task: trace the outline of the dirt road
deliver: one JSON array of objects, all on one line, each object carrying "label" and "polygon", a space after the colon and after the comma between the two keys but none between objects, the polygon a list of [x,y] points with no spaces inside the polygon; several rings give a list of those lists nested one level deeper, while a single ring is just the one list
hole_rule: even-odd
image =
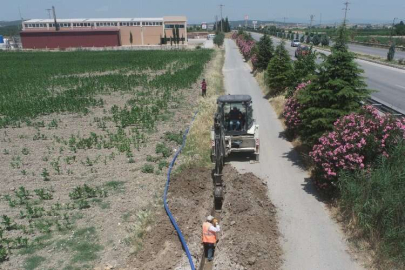
[{"label": "dirt road", "polygon": [[364,269],[348,252],[348,246],[338,225],[331,219],[325,205],[318,200],[317,196],[309,182],[309,175],[302,169],[297,154],[293,149],[291,144],[283,139],[281,135],[283,128],[269,102],[265,99],[255,79],[250,73],[250,68],[243,60],[233,40],[225,40],[226,54],[224,69],[226,91],[231,94],[251,94],[254,104],[254,115],[260,126],[261,154],[261,162],[257,164],[250,164],[246,162],[231,162],[242,173],[250,172],[267,181],[270,197],[278,209],[279,225],[282,236],[281,242],[284,252],[284,260],[283,269],[290,269],[311,270],[318,269],[346,269]]}]

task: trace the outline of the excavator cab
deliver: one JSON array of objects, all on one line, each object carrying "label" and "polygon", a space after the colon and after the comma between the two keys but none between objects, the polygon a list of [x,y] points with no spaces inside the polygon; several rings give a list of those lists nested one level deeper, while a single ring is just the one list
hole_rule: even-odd
[{"label": "excavator cab", "polygon": [[[249,154],[254,154],[257,161],[259,160],[259,126],[255,124],[255,120],[253,118],[253,109],[251,96],[247,95],[225,95],[219,97],[217,101],[217,107],[216,120],[222,129],[224,134],[224,139],[225,149],[224,157],[226,157],[233,152],[243,152]],[[215,135],[219,133],[219,129],[212,128],[212,134],[211,132],[213,161],[215,157]]]}]

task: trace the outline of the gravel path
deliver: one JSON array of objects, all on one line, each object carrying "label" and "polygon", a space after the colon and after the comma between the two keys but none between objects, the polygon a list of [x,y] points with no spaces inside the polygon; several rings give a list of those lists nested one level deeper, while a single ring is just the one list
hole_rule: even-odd
[{"label": "gravel path", "polygon": [[281,123],[268,101],[264,98],[256,80],[251,74],[249,66],[243,61],[234,41],[227,39],[225,43],[226,49],[226,58],[224,67],[225,85],[227,92],[231,94],[248,94],[252,96],[255,116],[260,126],[261,154],[261,162],[257,164],[235,161],[231,163],[242,173],[250,172],[267,181],[270,198],[278,209],[279,225],[282,236],[281,242],[284,253],[284,260],[283,269],[290,269],[310,270],[319,269],[338,270],[363,269],[360,264],[348,252],[348,246],[339,227],[331,218],[325,204],[319,201],[312,185],[308,183],[309,176],[300,165],[298,155],[293,149],[292,145],[280,136],[283,130]]}]

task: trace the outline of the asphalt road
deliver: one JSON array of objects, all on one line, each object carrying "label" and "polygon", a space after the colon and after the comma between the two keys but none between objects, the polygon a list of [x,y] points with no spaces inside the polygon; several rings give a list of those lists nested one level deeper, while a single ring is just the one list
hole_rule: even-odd
[{"label": "asphalt road", "polygon": [[[283,269],[318,270],[342,270],[363,269],[360,263],[356,262],[347,251],[348,247],[340,228],[331,218],[325,204],[319,201],[312,185],[308,182],[309,176],[301,167],[298,154],[294,150],[291,144],[282,138],[283,128],[276,114],[263,94],[257,82],[250,72],[250,67],[244,62],[234,41],[225,39],[226,56],[223,70],[225,77],[225,87],[227,92],[231,94],[249,94],[253,98],[254,116],[260,126],[260,138],[261,146],[260,162],[254,164],[244,161],[230,161],[241,173],[251,172],[260,177],[266,182],[269,190],[269,196],[278,209],[279,226],[282,236],[281,242],[284,252],[284,260]],[[248,230],[249,224],[246,224]]]},{"label": "asphalt road", "polygon": [[[356,61],[364,71],[365,81],[369,88],[376,91],[376,92],[372,94],[372,97],[379,101],[400,111],[405,114],[405,70],[398,69],[373,63],[368,61],[356,59]],[[296,48],[290,46],[290,44],[286,44],[286,48],[289,52],[291,57],[294,59],[294,55]],[[259,40],[262,34],[256,33],[251,33],[254,39]],[[274,44],[277,45],[281,40],[277,38],[273,38]],[[323,51],[321,51],[327,55],[331,53]]]},{"label": "asphalt road", "polygon": [[[376,56],[380,57],[384,59],[387,57],[388,49],[383,48],[373,47],[364,46],[356,44],[348,44],[349,50],[353,52],[370,55]],[[405,51],[401,51],[397,49],[394,58],[397,60],[401,59],[405,59]]]}]

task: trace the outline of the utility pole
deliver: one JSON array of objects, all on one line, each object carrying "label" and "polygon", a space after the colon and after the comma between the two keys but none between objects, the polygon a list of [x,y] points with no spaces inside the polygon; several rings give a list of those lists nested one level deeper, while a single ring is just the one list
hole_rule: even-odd
[{"label": "utility pole", "polygon": [[390,40],[392,44],[393,36],[393,31],[395,24],[396,19],[397,19],[399,18],[394,18],[393,21],[391,30],[390,35]]},{"label": "utility pole", "polygon": [[215,19],[215,31],[218,31],[218,17],[216,14]]},{"label": "utility pole", "polygon": [[320,23],[319,28],[321,28],[322,22],[322,13],[320,13]]},{"label": "utility pole", "polygon": [[220,9],[221,21],[221,32],[223,32],[223,21],[222,8],[226,5],[221,4],[219,5]]},{"label": "utility pole", "polygon": [[49,13],[48,14],[49,19],[51,19],[51,13],[52,9],[47,9],[45,10]]},{"label": "utility pole", "polygon": [[53,5],[52,7],[54,20],[55,26],[55,30],[58,31],[60,30],[60,28],[57,22],[56,15],[55,7]]},{"label": "utility pole", "polygon": [[312,26],[315,16],[316,15],[310,15],[310,28],[309,32],[310,34],[312,30]]},{"label": "utility pole", "polygon": [[21,21],[23,21],[23,16],[22,18],[20,6],[18,6],[19,13]]},{"label": "utility pole", "polygon": [[350,9],[349,8],[349,4],[351,4],[347,1],[344,3],[345,7],[343,10],[345,10],[344,23],[343,21],[344,25],[346,25],[347,17],[347,13]]},{"label": "utility pole", "polygon": [[284,25],[285,28],[286,26],[286,21],[288,18],[287,17],[283,17]]}]

